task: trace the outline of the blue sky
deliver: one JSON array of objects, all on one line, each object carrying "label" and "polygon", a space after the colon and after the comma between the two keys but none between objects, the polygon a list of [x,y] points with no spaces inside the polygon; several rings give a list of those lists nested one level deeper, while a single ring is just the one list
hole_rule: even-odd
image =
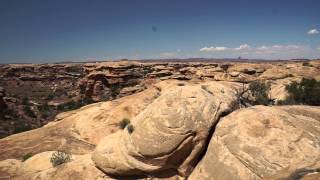
[{"label": "blue sky", "polygon": [[240,56],[246,58],[282,59],[299,58],[315,58],[320,57],[320,0],[205,0],[24,0],[0,0],[0,62],[44,62],[97,60],[126,58],[133,59],[166,58],[191,58],[195,57],[220,58],[231,58]]}]

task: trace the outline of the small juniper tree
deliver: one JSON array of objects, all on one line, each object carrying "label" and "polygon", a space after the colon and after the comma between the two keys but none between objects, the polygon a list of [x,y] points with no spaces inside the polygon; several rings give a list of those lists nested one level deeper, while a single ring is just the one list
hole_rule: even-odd
[{"label": "small juniper tree", "polygon": [[255,102],[252,103],[257,104],[268,105],[270,101],[270,99],[268,95],[270,90],[270,85],[265,82],[261,81],[254,81],[249,84],[249,89],[251,93],[255,99]]},{"label": "small juniper tree", "polygon": [[221,64],[220,66],[223,70],[224,72],[228,72],[227,71],[231,65],[229,64]]},{"label": "small juniper tree", "polygon": [[316,81],[315,79],[308,79],[304,78],[299,82],[293,82],[285,87],[288,92],[290,96],[285,100],[280,102],[279,104],[298,104],[317,105],[315,106],[320,105],[320,81]]}]

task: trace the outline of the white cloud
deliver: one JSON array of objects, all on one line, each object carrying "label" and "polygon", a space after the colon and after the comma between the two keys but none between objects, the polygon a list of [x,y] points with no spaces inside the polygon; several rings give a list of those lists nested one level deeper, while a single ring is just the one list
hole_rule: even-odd
[{"label": "white cloud", "polygon": [[200,51],[205,52],[211,52],[224,51],[228,51],[226,50],[230,51],[234,50],[238,51],[243,50],[248,50],[252,47],[247,44],[241,44],[240,46],[236,48],[234,48],[222,47],[224,46],[218,47],[219,46],[215,47],[214,46],[208,47],[206,46],[200,49]]},{"label": "white cloud", "polygon": [[287,50],[294,50],[301,49],[305,48],[305,46],[297,45],[273,45],[271,46],[261,46],[257,48],[256,49],[256,50],[261,51],[267,51],[272,50],[276,51]]},{"label": "white cloud", "polygon": [[277,49],[284,47],[281,45],[273,45],[272,48],[279,48]]},{"label": "white cloud", "polygon": [[316,29],[312,29],[307,32],[309,35],[314,35],[319,33],[320,32]]},{"label": "white cloud", "polygon": [[234,49],[237,50],[247,50],[251,48],[252,47],[247,44],[242,44],[237,48]]},{"label": "white cloud", "polygon": [[257,48],[257,50],[267,50],[268,48],[268,47],[263,45],[263,46]]},{"label": "white cloud", "polygon": [[201,52],[210,52],[212,53],[202,54],[208,57],[219,57],[223,58],[228,57],[236,57],[241,56],[245,58],[253,58],[276,59],[281,59],[304,58],[316,58],[320,57],[320,47],[316,48],[312,48],[312,47],[308,45],[286,44],[264,45],[260,46],[252,47],[247,44],[243,44],[238,47],[233,48],[231,47],[205,47],[200,49]]},{"label": "white cloud", "polygon": [[200,49],[200,51],[205,52],[209,52],[220,51],[224,51],[228,49],[227,47],[216,47],[210,46],[212,47],[205,47]]}]

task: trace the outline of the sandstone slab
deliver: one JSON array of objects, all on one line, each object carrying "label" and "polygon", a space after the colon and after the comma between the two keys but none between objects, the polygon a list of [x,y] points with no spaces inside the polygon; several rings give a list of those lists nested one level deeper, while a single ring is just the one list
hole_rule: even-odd
[{"label": "sandstone slab", "polygon": [[279,106],[275,107],[259,106],[255,106],[249,108],[238,110],[232,113],[219,121],[207,151],[204,157],[188,179],[194,180],[201,179],[210,179],[214,180],[227,179],[241,179],[245,180],[256,179],[264,179],[270,177],[281,177],[280,174],[288,179],[298,171],[305,170],[312,170],[316,172],[320,167],[320,108],[309,106]]}]

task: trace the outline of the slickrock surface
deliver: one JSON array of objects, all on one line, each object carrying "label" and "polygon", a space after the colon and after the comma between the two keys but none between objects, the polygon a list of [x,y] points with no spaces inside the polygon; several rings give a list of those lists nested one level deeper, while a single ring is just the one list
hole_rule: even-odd
[{"label": "slickrock surface", "polygon": [[78,110],[72,111],[58,115],[55,121],[41,128],[14,135],[0,139],[0,160],[12,158],[20,159],[25,155],[29,153],[35,154],[45,151],[61,150],[78,154],[83,154],[92,151],[101,138],[118,130],[119,129],[118,124],[123,118],[131,118],[135,116],[139,113],[158,96],[159,90],[154,87],[142,92],[113,101],[98,103],[86,106]]},{"label": "slickrock surface", "polygon": [[[283,80],[290,81],[302,79],[302,77],[320,79],[320,65],[319,61],[289,61],[249,62],[169,62],[150,62],[121,61],[117,62],[81,63],[57,64],[18,64],[0,65],[0,138],[13,134],[40,127],[55,119],[55,115],[62,112],[80,108],[82,106],[95,102],[111,100],[130,95],[142,91],[151,85],[163,80],[173,79],[190,81],[195,80],[211,80],[222,81],[243,82],[247,83],[256,80],[267,80],[273,83]],[[276,94],[271,97],[282,99],[285,94],[279,95]],[[280,85],[275,88],[279,89]]]},{"label": "slickrock surface", "polygon": [[[320,179],[320,107],[301,105],[279,106],[257,106],[245,107],[239,96],[248,84],[255,80],[266,80],[271,86],[269,97],[275,102],[286,99],[288,94],[284,86],[305,77],[320,80],[320,61],[299,62],[289,61],[281,62],[247,63],[234,62],[226,63],[200,62],[172,63],[145,63],[128,61],[121,62],[42,65],[0,65],[0,132],[1,136],[0,143],[0,179],[35,180],[58,180],[155,179],[189,179],[193,180],[204,179],[232,180],[269,179]],[[71,161],[54,167],[50,161],[52,154],[58,150],[71,154]],[[123,130],[119,126],[125,118],[131,121]]]},{"label": "slickrock surface", "polygon": [[219,121],[206,153],[204,157],[192,173],[189,179],[193,180],[202,179],[210,179],[214,180],[227,179],[241,179],[245,180],[270,178],[271,179],[293,179],[294,174],[302,170],[311,173],[313,170],[319,173],[317,177],[320,178],[320,107],[304,106],[280,106],[276,107],[258,106],[242,109],[234,112]]},{"label": "slickrock surface", "polygon": [[[203,149],[209,133],[209,131],[223,113],[229,112],[236,108],[236,90],[229,85],[220,83],[212,82],[213,83],[180,86],[164,90],[159,97],[137,116],[132,119],[134,130],[131,134],[129,131],[120,131],[101,140],[96,149],[93,155],[93,160],[98,167],[107,173],[117,175],[137,175],[162,171],[170,169],[177,169],[181,175],[186,176],[190,173],[194,165]],[[224,94],[220,93],[224,90]]]}]

